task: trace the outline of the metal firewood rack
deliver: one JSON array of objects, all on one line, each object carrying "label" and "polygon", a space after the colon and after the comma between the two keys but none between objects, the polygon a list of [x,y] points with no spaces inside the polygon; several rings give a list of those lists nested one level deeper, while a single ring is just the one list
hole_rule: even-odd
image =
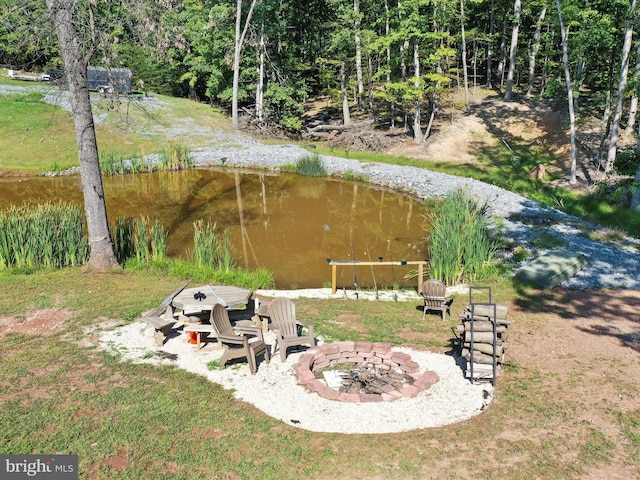
[{"label": "metal firewood rack", "polygon": [[[492,377],[491,382],[494,387],[496,385],[497,369],[497,355],[496,351],[497,343],[497,304],[492,302],[492,294],[491,287],[472,287],[469,288],[469,303],[471,315],[470,322],[470,336],[469,359],[469,372],[470,382],[474,384],[474,334],[475,308],[478,306],[488,307],[489,311],[493,311],[493,317],[488,318],[492,324],[493,341],[492,366]],[[474,302],[474,291],[487,291],[488,302]]]}]

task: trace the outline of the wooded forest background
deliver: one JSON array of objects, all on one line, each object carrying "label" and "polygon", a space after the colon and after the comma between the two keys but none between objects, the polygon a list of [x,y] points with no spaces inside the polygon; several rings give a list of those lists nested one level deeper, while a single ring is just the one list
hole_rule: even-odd
[{"label": "wooded forest background", "polygon": [[[294,135],[301,131],[304,103],[313,96],[329,95],[342,105],[342,123],[349,125],[354,108],[384,126],[406,125],[416,144],[427,139],[450,89],[465,89],[465,108],[469,107],[469,89],[479,85],[497,90],[508,101],[515,95],[540,96],[562,101],[569,110],[572,132],[582,107],[607,122],[609,156],[602,167],[612,169],[620,127],[633,134],[637,109],[637,88],[640,75],[640,42],[632,40],[637,21],[635,0],[557,0],[555,6],[544,1],[498,0],[185,0],[63,1],[55,2],[73,10],[85,53],[92,65],[130,68],[134,75],[134,89],[191,98],[229,109],[236,129],[239,109],[250,113],[266,125],[276,125]],[[44,72],[64,66],[54,26],[44,0],[0,0],[0,65],[10,68]],[[628,68],[633,57],[636,66]]]}]

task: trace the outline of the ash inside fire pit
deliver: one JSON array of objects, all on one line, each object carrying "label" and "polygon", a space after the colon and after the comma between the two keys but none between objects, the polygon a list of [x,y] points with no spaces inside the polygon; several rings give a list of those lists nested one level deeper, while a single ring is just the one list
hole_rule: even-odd
[{"label": "ash inside fire pit", "polygon": [[350,368],[345,368],[335,372],[340,381],[340,385],[336,388],[341,392],[357,394],[381,394],[399,390],[414,383],[414,378],[400,371],[379,369],[371,365],[354,365]]},{"label": "ash inside fire pit", "polygon": [[327,399],[348,402],[372,402],[391,401],[405,397],[412,397],[426,390],[440,380],[436,372],[429,370],[420,373],[418,364],[406,353],[394,351],[390,344],[363,342],[338,342],[313,347],[301,355],[296,366],[297,379],[310,390]]}]

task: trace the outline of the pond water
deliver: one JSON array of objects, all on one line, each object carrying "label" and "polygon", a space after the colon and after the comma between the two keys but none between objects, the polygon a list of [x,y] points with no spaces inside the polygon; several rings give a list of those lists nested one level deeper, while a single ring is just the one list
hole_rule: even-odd
[{"label": "pond water", "polygon": [[[113,226],[117,217],[148,217],[151,224],[157,219],[167,228],[168,255],[186,258],[186,252],[193,248],[193,223],[199,219],[217,224],[219,232],[228,226],[234,250],[233,255],[236,264],[248,268],[265,267],[274,273],[278,288],[317,288],[330,285],[331,270],[327,258],[335,260],[378,261],[423,260],[426,256],[423,245],[425,208],[420,201],[357,182],[286,174],[208,169],[194,169],[186,171],[104,177],[104,185],[109,221]],[[16,204],[64,200],[82,205],[82,190],[80,176],[0,179],[0,209]],[[348,265],[337,269],[337,287],[353,288],[355,280],[360,288],[403,286],[417,286],[416,280],[402,280],[415,267],[398,265],[370,267]]]}]

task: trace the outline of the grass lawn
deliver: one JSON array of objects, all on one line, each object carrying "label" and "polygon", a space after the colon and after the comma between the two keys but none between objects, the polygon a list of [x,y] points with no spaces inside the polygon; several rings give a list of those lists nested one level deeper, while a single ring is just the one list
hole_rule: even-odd
[{"label": "grass lawn", "polygon": [[[184,279],[150,276],[141,271],[91,275],[77,268],[59,271],[28,274],[0,273],[0,381],[0,452],[14,454],[59,452],[79,455],[80,478],[93,479],[309,478],[414,479],[533,479],[601,478],[613,469],[635,479],[640,470],[640,410],[615,401],[619,398],[640,398],[638,381],[627,377],[634,361],[626,356],[601,358],[609,377],[591,379],[594,369],[578,344],[570,356],[578,367],[569,373],[542,368],[518,349],[499,377],[495,397],[488,410],[468,421],[445,427],[382,435],[350,435],[309,432],[270,418],[251,405],[234,399],[231,392],[198,376],[170,367],[121,363],[118,358],[94,348],[91,329],[100,323],[125,324],[150,307],[155,306]],[[443,353],[451,350],[452,327],[469,297],[460,294],[454,301],[452,316],[443,323],[436,314],[423,321],[418,302],[390,302],[301,299],[295,300],[300,317],[315,323],[317,333],[334,340],[380,341]],[[509,282],[492,283],[494,300],[509,307],[514,345],[527,345],[549,361],[557,358],[546,346],[563,303],[562,292],[541,293],[515,287]],[[28,322],[34,312],[43,310],[60,315],[59,325],[35,333],[3,334],[3,328],[13,323]],[[594,382],[611,395],[611,403],[586,404],[582,392],[592,390]]]}]

